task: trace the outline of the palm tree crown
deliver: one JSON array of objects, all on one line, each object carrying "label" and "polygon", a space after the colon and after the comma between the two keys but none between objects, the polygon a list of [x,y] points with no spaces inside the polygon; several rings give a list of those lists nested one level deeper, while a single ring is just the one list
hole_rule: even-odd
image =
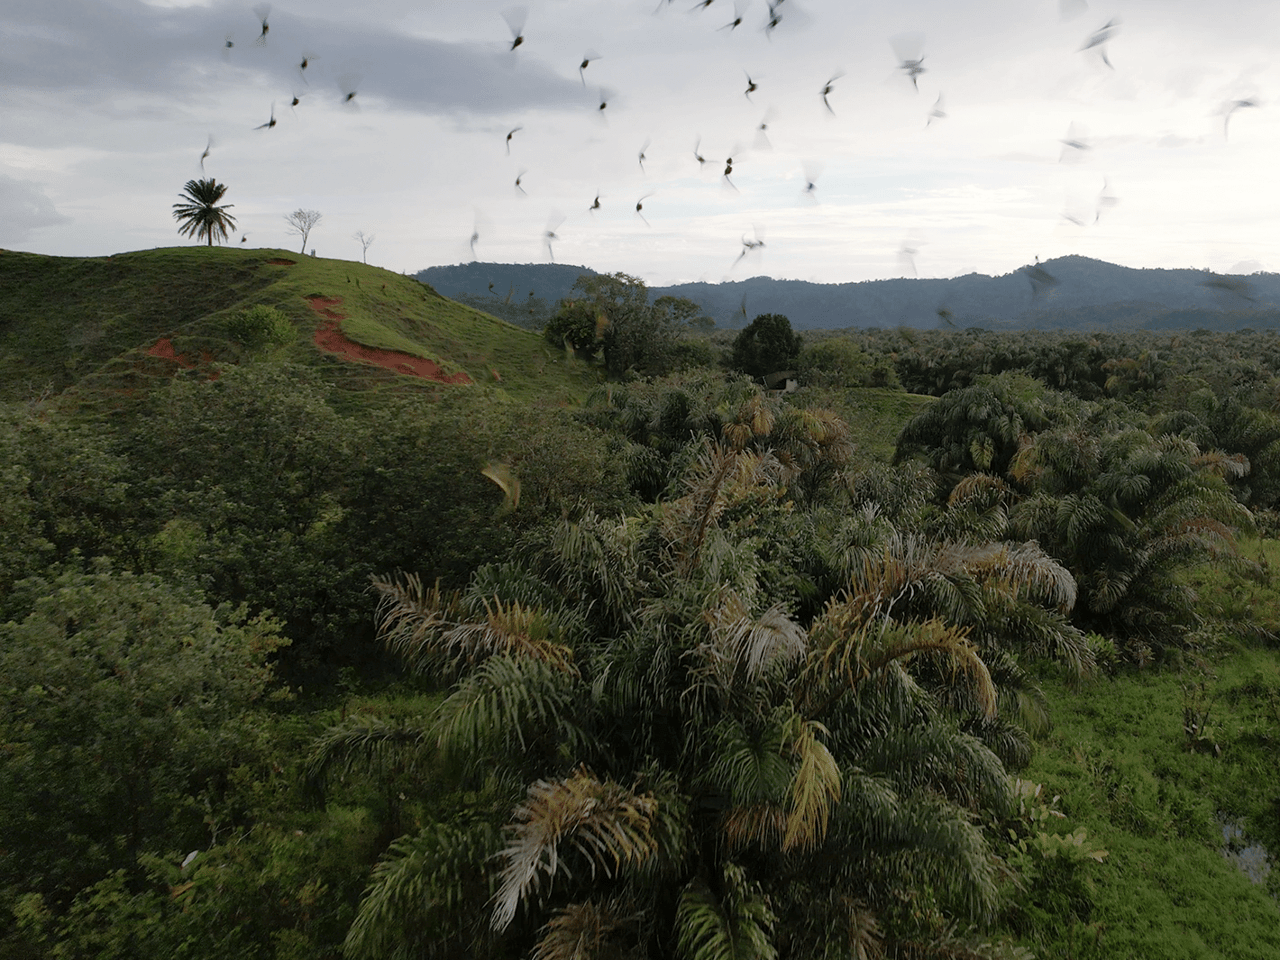
[{"label": "palm tree crown", "polygon": [[234,204],[218,206],[227,189],[226,184],[220,184],[214,179],[188,180],[181,195],[183,201],[173,205],[173,217],[180,222],[179,231],[181,235],[194,237],[198,240],[206,239],[211,247],[216,236],[220,241],[227,238],[229,231],[235,228],[235,219],[227,212]]}]

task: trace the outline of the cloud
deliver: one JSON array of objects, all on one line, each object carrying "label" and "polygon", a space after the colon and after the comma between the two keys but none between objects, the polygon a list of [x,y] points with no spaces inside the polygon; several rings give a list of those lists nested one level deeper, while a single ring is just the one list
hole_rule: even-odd
[{"label": "cloud", "polygon": [[0,174],[0,243],[19,243],[25,241],[35,229],[72,222],[70,218],[58,213],[53,204],[41,191],[36,184]]},{"label": "cloud", "polygon": [[[206,96],[214,78],[236,77],[250,83],[274,82],[285,89],[327,91],[337,100],[339,77],[359,73],[366,94],[384,98],[401,109],[428,114],[470,113],[488,115],[538,107],[580,107],[582,94],[578,84],[531,58],[503,53],[503,44],[430,39],[380,24],[341,22],[312,17],[303,20],[273,19],[270,40],[260,47],[254,43],[252,24],[239,9],[195,7],[162,9],[134,0],[18,0],[0,16],[0,28],[7,36],[5,57],[0,62],[0,82],[8,91],[65,92],[78,91],[160,93],[182,102]],[[315,60],[305,76],[299,68],[304,52]]]}]

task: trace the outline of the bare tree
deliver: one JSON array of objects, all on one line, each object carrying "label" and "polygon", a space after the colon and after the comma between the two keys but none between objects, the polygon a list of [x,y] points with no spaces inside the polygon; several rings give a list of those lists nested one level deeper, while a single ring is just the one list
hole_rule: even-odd
[{"label": "bare tree", "polygon": [[301,252],[305,254],[309,234],[322,218],[321,212],[299,208],[284,218],[289,225],[288,233],[295,235],[300,235],[302,239]]},{"label": "bare tree", "polygon": [[362,256],[363,262],[367,264],[367,249],[375,241],[375,235],[371,234],[367,234],[362,230],[355,232],[352,238],[361,243],[362,247]]}]

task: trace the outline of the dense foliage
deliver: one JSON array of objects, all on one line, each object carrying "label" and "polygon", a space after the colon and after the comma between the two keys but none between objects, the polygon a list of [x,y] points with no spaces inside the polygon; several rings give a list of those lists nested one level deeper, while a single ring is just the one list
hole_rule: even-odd
[{"label": "dense foliage", "polygon": [[[1136,950],[1131,930],[1108,929],[1140,841],[1211,847],[1218,808],[1274,844],[1280,668],[1262,665],[1220,687],[1249,718],[1237,731],[1218,721],[1206,664],[1228,635],[1272,645],[1280,619],[1260,620],[1274,557],[1239,546],[1242,533],[1271,533],[1280,483],[1280,341],[1270,334],[1081,336],[857,330],[799,340],[775,318],[758,318],[752,350],[760,365],[798,370],[800,391],[765,392],[695,308],[620,275],[584,277],[544,327],[548,349],[599,378],[582,404],[516,402],[490,386],[358,396],[270,346],[296,338],[294,321],[260,309],[222,318],[247,350],[212,376],[180,373],[109,418],[91,417],[72,395],[4,405],[0,428],[0,953],[29,958],[573,957],[790,958],[1105,956]],[[1162,769],[1138,771],[1108,718],[1104,746],[1053,732],[1060,702],[1109,718],[1132,689]],[[1143,693],[1149,672],[1181,699],[1164,742]],[[1252,923],[1270,923],[1275,904],[1242,896]],[[1167,771],[1197,776],[1197,794]]]}]

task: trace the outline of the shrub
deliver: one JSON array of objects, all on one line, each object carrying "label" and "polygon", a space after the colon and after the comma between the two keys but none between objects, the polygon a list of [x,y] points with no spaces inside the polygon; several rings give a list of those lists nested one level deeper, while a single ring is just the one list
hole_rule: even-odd
[{"label": "shrub", "polygon": [[296,330],[292,322],[279,309],[260,304],[236,312],[226,320],[225,329],[229,336],[250,350],[289,345],[296,339]]}]

